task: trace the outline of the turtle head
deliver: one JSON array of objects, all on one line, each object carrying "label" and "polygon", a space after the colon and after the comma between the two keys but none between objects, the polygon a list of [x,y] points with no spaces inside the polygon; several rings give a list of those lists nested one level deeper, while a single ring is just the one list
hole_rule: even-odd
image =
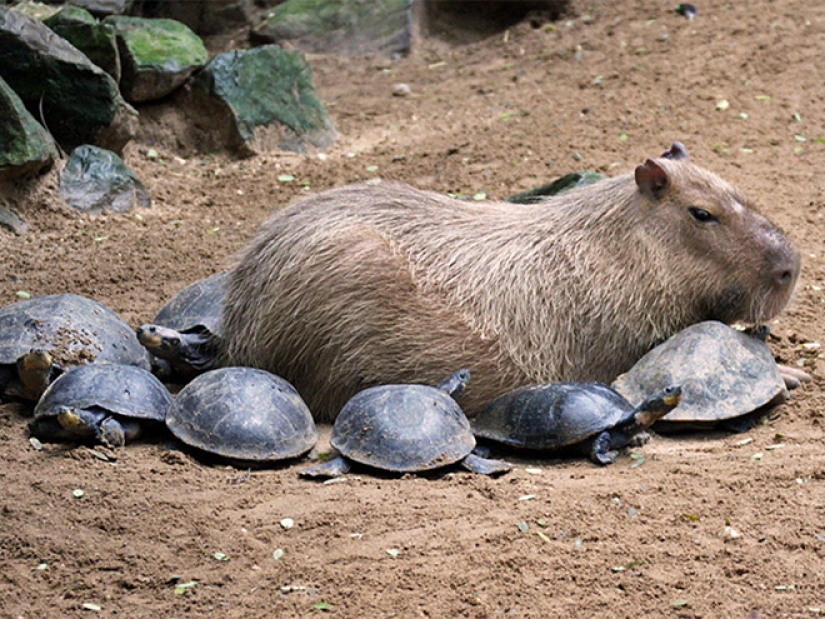
[{"label": "turtle head", "polygon": [[17,373],[22,387],[22,395],[29,399],[37,401],[50,383],[55,366],[53,357],[48,351],[41,349],[33,349],[18,358],[16,364]]},{"label": "turtle head", "polygon": [[139,342],[151,353],[160,358],[167,359],[176,357],[180,355],[181,343],[180,333],[176,330],[153,324],[144,324],[137,328],[136,335]]},{"label": "turtle head", "polygon": [[448,393],[454,400],[460,397],[467,385],[470,379],[470,369],[461,369],[456,372],[439,384],[437,388]]},{"label": "turtle head", "polygon": [[645,399],[635,412],[634,416],[636,424],[639,426],[639,431],[647,429],[660,419],[677,407],[681,401],[682,391],[681,385],[672,385]]},{"label": "turtle head", "polygon": [[74,409],[68,406],[60,406],[57,415],[57,419],[60,425],[66,430],[70,431],[75,430],[85,425],[84,421],[82,419]]}]

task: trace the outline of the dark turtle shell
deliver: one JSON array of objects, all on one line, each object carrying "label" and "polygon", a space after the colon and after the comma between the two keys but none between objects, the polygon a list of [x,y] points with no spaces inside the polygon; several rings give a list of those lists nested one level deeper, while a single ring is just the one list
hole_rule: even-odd
[{"label": "dark turtle shell", "polygon": [[356,462],[383,470],[395,472],[418,472],[442,467],[462,460],[474,449],[475,443],[468,420],[455,400],[442,389],[421,385],[383,385],[365,389],[351,398],[337,416],[330,442],[342,455]]},{"label": "dark turtle shell", "polygon": [[166,418],[167,426],[175,436],[187,445],[233,461],[259,463],[297,457],[308,452],[317,442],[318,434],[310,411],[293,386],[282,378],[262,370],[245,367],[227,367],[206,372],[196,377],[178,393]]},{"label": "dark turtle shell", "polygon": [[489,402],[471,422],[473,434],[478,437],[520,448],[543,450],[552,450],[579,443],[630,418],[635,409],[624,397],[608,386],[598,383],[559,383],[544,383],[522,387],[501,395]]},{"label": "dark turtle shell", "polygon": [[128,418],[153,420],[163,422],[172,402],[172,398],[167,388],[149,371],[139,367],[107,363],[96,363],[74,368],[61,375],[48,387],[34,409],[34,418],[56,417],[62,407],[69,407],[87,409],[96,408]]},{"label": "dark turtle shell", "polygon": [[49,353],[60,370],[93,362],[133,365],[147,369],[150,367],[148,354],[138,341],[131,327],[122,320],[111,310],[94,300],[73,294],[55,294],[36,297],[14,303],[0,309],[0,365],[14,365],[19,358],[33,349],[42,349]]},{"label": "dark turtle shell", "polygon": [[706,321],[692,326],[678,333],[646,354],[626,373],[619,376],[613,383],[614,387],[632,403],[639,403],[649,394],[669,384],[682,384],[683,392],[681,404],[659,422],[710,424],[748,414],[766,405],[784,400],[788,395],[775,360],[764,339],[732,328],[720,322]]},{"label": "dark turtle shell", "polygon": [[205,329],[215,335],[220,335],[221,315],[225,294],[226,273],[220,273],[198,281],[180,290],[158,313],[153,320],[154,324],[184,332],[193,329]]}]

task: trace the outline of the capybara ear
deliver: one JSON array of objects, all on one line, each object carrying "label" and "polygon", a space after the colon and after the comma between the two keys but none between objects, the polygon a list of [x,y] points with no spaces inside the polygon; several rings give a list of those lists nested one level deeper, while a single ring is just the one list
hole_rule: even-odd
[{"label": "capybara ear", "polygon": [[662,157],[674,160],[679,160],[687,162],[689,161],[689,156],[686,148],[680,141],[675,141],[670,148],[662,154]]},{"label": "capybara ear", "polygon": [[649,159],[644,163],[635,169],[635,181],[641,192],[656,199],[660,198],[669,185],[669,179],[667,171],[653,160]]}]

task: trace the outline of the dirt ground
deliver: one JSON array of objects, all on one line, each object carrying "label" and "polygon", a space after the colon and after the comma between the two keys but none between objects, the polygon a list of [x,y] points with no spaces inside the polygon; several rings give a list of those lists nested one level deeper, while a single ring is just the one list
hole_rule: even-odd
[{"label": "dirt ground", "polygon": [[[821,171],[825,165],[825,6],[818,0],[703,0],[693,22],[673,12],[673,2],[575,0],[570,16],[550,27],[525,22],[479,43],[454,48],[428,38],[406,59],[309,57],[316,84],[341,134],[325,155],[272,154],[242,161],[185,152],[161,126],[146,126],[125,157],[152,193],[152,208],[123,215],[85,216],[70,211],[54,197],[54,175],[31,187],[5,187],[0,198],[30,224],[24,236],[0,230],[0,301],[11,304],[20,290],[35,295],[70,291],[95,297],[135,326],[149,319],[174,292],[195,280],[226,268],[267,215],[299,194],[371,178],[394,179],[437,191],[502,198],[572,171],[590,168],[612,175],[627,171],[680,139],[695,161],[739,185],[799,245],[804,261],[799,289],[789,309],[773,323],[772,349],[782,362],[803,366],[814,378],[763,423],[743,436],[711,432],[656,437],[640,450],[644,463],[625,452],[614,466],[601,468],[581,459],[516,459],[517,470],[495,480],[462,472],[395,478],[360,473],[328,485],[297,478],[298,463],[250,472],[200,462],[162,437],[129,445],[106,463],[85,447],[47,444],[40,452],[30,446],[26,423],[30,410],[16,402],[0,405],[0,617],[102,617],[536,617],[814,617],[825,613],[825,476],[821,342],[825,328],[825,249]],[[392,96],[394,83],[410,85],[407,97]]]}]

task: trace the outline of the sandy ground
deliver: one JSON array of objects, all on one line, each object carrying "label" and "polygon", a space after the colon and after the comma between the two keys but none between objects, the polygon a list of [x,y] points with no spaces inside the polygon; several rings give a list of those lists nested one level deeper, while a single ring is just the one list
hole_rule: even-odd
[{"label": "sandy ground", "polygon": [[[29,189],[7,186],[0,195],[31,227],[24,236],[0,230],[0,301],[11,304],[20,290],[35,295],[70,291],[95,297],[135,326],[149,319],[181,286],[228,267],[264,217],[299,194],[380,176],[439,191],[504,197],[585,167],[612,175],[627,171],[681,139],[695,161],[739,185],[798,244],[804,259],[801,282],[792,305],[774,324],[770,345],[781,362],[804,366],[814,379],[745,436],[708,433],[656,437],[639,451],[644,464],[624,453],[616,464],[602,469],[582,459],[517,459],[517,470],[496,480],[460,472],[399,478],[361,473],[329,486],[297,478],[298,463],[252,473],[200,462],[162,436],[128,446],[107,463],[82,446],[48,445],[40,452],[29,445],[26,422],[31,410],[17,402],[0,405],[0,617],[75,617],[503,617],[814,617],[825,613],[825,476],[821,342],[825,243],[822,236],[825,117],[825,6],[816,0],[703,1],[694,22],[675,14],[672,2],[575,0],[573,14],[551,28],[524,23],[484,41],[456,48],[428,39],[407,59],[309,57],[316,83],[341,135],[324,157],[276,153],[243,161],[189,154],[162,125],[146,126],[125,157],[152,192],[152,209],[121,215],[84,216],[69,211],[54,198],[54,176]],[[408,97],[392,96],[394,83],[410,85]]]}]

